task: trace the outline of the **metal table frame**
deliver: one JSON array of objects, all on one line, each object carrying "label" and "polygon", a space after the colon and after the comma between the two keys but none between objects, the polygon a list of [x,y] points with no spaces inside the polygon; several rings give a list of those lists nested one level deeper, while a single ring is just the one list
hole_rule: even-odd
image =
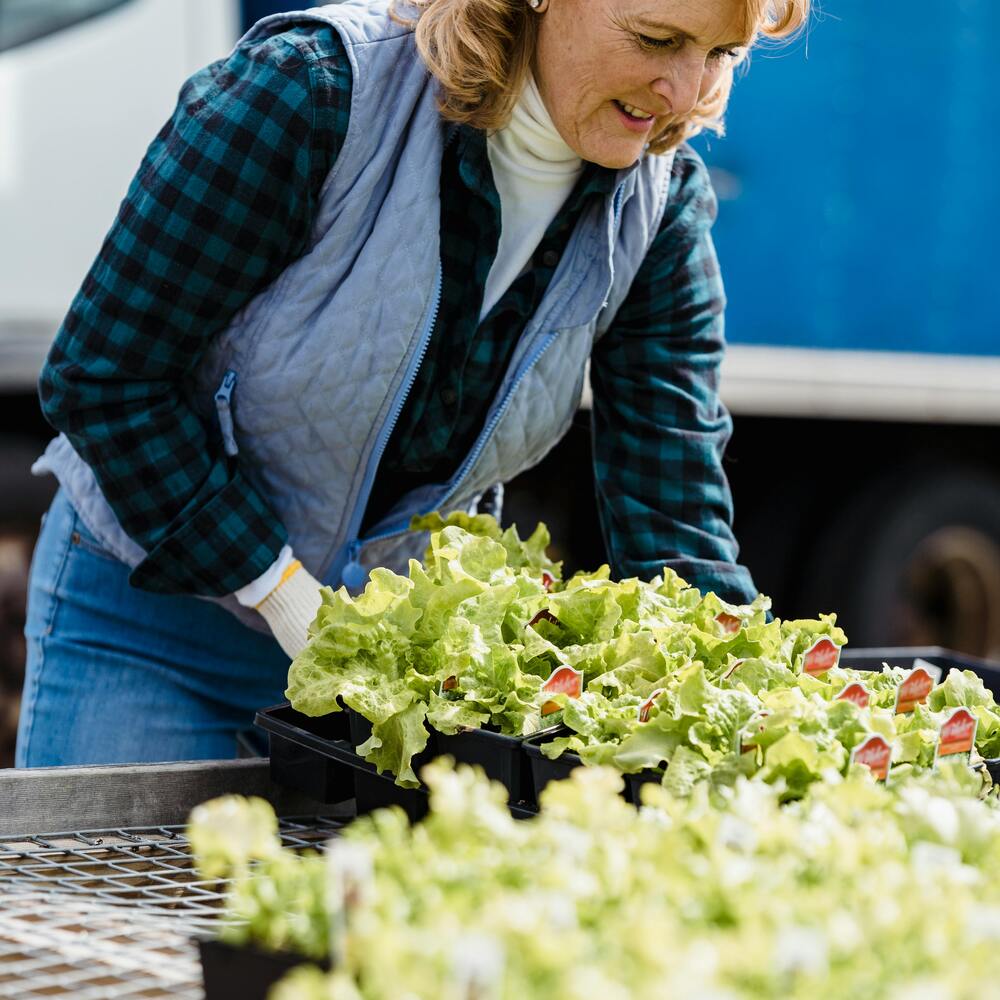
[{"label": "metal table frame", "polygon": [[353,812],[353,802],[325,805],[271,784],[267,759],[0,771],[0,996],[29,1000],[55,996],[102,1000],[163,996],[200,1000],[202,992],[194,937],[213,933],[227,884],[203,880],[194,869],[183,826],[192,807],[222,793],[257,795],[270,801],[282,818],[280,829],[285,846],[321,848]]}]

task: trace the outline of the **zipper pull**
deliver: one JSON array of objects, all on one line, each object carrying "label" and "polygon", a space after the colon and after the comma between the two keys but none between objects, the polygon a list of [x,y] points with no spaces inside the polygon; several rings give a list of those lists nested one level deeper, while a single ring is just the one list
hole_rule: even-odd
[{"label": "zipper pull", "polygon": [[238,454],[239,449],[235,439],[234,426],[232,411],[231,398],[237,382],[237,374],[235,370],[227,370],[214,398],[225,452],[227,456],[234,457]]},{"label": "zipper pull", "polygon": [[368,579],[368,572],[361,564],[359,560],[361,544],[358,540],[350,544],[348,555],[348,560],[344,567],[341,576],[342,583],[351,591],[360,591]]}]

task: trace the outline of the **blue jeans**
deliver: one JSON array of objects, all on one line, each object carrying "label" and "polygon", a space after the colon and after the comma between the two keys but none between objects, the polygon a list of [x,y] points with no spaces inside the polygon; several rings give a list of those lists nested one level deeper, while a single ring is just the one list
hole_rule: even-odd
[{"label": "blue jeans", "polygon": [[26,675],[16,754],[18,767],[231,758],[236,755],[236,732],[251,727],[256,709],[282,701],[289,661],[274,639],[245,627],[219,605],[194,597],[153,594],[129,585],[129,568],[102,549],[83,524],[61,490],[46,515],[33,558],[28,595]]}]

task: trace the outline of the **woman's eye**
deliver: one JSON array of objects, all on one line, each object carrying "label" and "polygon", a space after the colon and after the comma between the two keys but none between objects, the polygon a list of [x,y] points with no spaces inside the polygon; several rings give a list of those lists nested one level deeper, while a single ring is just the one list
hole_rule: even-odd
[{"label": "woman's eye", "polygon": [[641,46],[648,49],[675,49],[678,45],[678,39],[673,36],[666,38],[657,38],[646,35],[640,34],[636,36]]},{"label": "woman's eye", "polygon": [[737,50],[733,49],[721,48],[712,51],[711,56],[713,59],[718,60],[723,58],[736,59],[739,54]]}]

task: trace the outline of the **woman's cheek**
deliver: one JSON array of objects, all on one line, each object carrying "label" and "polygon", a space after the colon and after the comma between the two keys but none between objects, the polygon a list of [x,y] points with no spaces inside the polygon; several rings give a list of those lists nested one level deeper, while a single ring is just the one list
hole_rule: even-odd
[{"label": "woman's cheek", "polygon": [[703,78],[703,82],[700,95],[701,100],[705,98],[715,89],[722,75],[723,68],[720,60],[713,65],[707,65]]}]

